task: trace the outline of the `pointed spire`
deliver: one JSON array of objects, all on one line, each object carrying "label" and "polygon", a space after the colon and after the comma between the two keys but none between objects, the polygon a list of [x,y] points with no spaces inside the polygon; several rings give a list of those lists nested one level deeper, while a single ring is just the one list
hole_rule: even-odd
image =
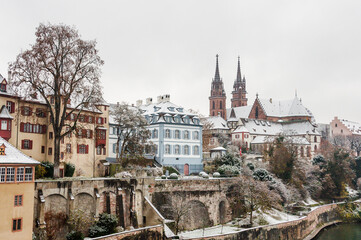
[{"label": "pointed spire", "polygon": [[238,64],[237,73],[237,77],[236,81],[239,82],[241,82],[242,78],[241,73],[240,62],[240,58],[238,55]]},{"label": "pointed spire", "polygon": [[218,56],[219,56],[217,53],[216,58],[216,69],[215,74],[214,81],[220,81],[221,80],[220,77],[219,69],[218,60]]}]

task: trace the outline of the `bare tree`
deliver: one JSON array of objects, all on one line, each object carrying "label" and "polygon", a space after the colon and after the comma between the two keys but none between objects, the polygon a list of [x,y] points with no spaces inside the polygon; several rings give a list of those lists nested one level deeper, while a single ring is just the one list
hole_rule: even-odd
[{"label": "bare tree", "polygon": [[186,215],[190,212],[190,205],[188,205],[184,198],[178,195],[177,195],[173,197],[175,203],[172,204],[172,208],[174,223],[175,230],[175,234],[179,234],[177,233],[182,230],[182,224]]},{"label": "bare tree", "polygon": [[361,148],[361,135],[350,135],[352,136],[347,136],[347,139],[350,147],[354,152],[355,150],[356,155],[359,156],[360,156]]},{"label": "bare tree", "polygon": [[[46,105],[49,113],[50,123],[53,129],[54,135],[54,177],[59,178],[60,150],[60,140],[70,132],[75,130],[77,125],[77,121],[83,109],[88,108],[101,101],[102,97],[101,88],[99,79],[101,74],[100,67],[103,63],[96,48],[96,41],[86,41],[81,39],[79,33],[75,28],[61,24],[57,25],[45,24],[40,24],[35,33],[36,37],[35,44],[31,45],[30,49],[22,52],[17,56],[16,61],[10,64],[9,68],[12,78],[10,83],[18,95],[23,96],[30,96],[38,93]],[[76,116],[72,122],[66,120],[72,113]]]},{"label": "bare tree", "polygon": [[128,155],[132,155],[132,157],[137,157],[142,156],[144,152],[146,147],[152,144],[147,144],[150,137],[150,131],[146,127],[148,126],[148,122],[142,114],[140,109],[130,106],[126,103],[122,103],[113,107],[110,113],[114,120],[117,130],[116,158],[120,162]]},{"label": "bare tree", "polygon": [[242,190],[241,193],[241,197],[243,197],[245,202],[246,211],[250,214],[250,224],[253,225],[253,212],[259,209],[263,210],[267,210],[272,208],[272,207],[276,208],[280,208],[281,197],[273,190],[269,189],[266,182],[259,181],[255,181],[252,177],[242,177],[241,179],[240,186]]},{"label": "bare tree", "polygon": [[213,123],[209,121],[204,117],[201,117],[201,122],[203,126],[202,127],[202,141],[203,151],[205,152],[209,152],[210,148],[210,142],[212,137],[213,137],[212,133]]}]

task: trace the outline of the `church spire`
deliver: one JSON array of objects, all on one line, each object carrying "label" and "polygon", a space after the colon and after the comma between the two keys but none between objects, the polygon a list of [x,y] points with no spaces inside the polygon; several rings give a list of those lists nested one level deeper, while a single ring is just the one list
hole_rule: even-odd
[{"label": "church spire", "polygon": [[242,78],[241,73],[240,62],[240,58],[238,55],[238,61],[237,76],[236,81],[239,82],[241,82]]},{"label": "church spire", "polygon": [[219,56],[217,53],[216,58],[216,69],[215,74],[214,81],[221,81],[220,76],[219,70],[218,57]]}]

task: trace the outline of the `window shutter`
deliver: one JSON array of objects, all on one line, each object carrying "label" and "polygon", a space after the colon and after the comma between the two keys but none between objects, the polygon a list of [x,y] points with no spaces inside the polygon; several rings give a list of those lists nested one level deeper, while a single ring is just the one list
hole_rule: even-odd
[{"label": "window shutter", "polygon": [[29,149],[32,149],[33,143],[33,141],[31,140],[29,140]]},{"label": "window shutter", "polygon": [[24,132],[24,123],[22,121],[20,124],[20,131],[23,132]]},{"label": "window shutter", "polygon": [[10,113],[14,113],[15,111],[15,103],[13,102],[11,102],[11,106],[10,109],[11,109]]},{"label": "window shutter", "polygon": [[87,136],[87,130],[86,129],[82,129],[82,138],[86,138]]},{"label": "window shutter", "polygon": [[77,153],[79,153],[79,144],[77,144]]},{"label": "window shutter", "polygon": [[106,117],[105,119],[104,117],[104,123],[108,122],[107,121]]},{"label": "window shutter", "polygon": [[24,140],[22,140],[21,143],[21,148],[24,149]]},{"label": "window shutter", "polygon": [[88,154],[89,146],[90,145],[86,145],[86,154]]},{"label": "window shutter", "polygon": [[90,130],[90,138],[93,138],[93,130]]},{"label": "window shutter", "polygon": [[103,151],[103,155],[106,155],[106,148],[104,146]]},{"label": "window shutter", "polygon": [[21,109],[21,115],[25,115],[24,106],[22,106]]},{"label": "window shutter", "polygon": [[32,108],[29,107],[28,117],[29,116],[33,115],[32,114]]},{"label": "window shutter", "polygon": [[46,125],[42,125],[42,132],[43,134],[47,132],[47,126]]}]

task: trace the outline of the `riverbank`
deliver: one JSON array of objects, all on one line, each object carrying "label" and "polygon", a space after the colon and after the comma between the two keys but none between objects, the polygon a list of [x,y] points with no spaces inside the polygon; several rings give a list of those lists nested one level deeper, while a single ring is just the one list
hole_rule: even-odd
[{"label": "riverbank", "polygon": [[[201,239],[227,240],[238,239],[263,239],[267,240],[286,239],[304,239],[310,237],[315,237],[320,230],[329,224],[333,224],[336,222],[340,222],[341,220],[337,211],[337,207],[343,203],[334,203],[321,206],[314,209],[305,216],[298,219],[281,223],[245,229],[228,233],[220,234],[215,234],[211,236],[194,236],[182,237],[182,239],[192,239],[196,240]],[[361,202],[354,202],[358,204]]]}]

